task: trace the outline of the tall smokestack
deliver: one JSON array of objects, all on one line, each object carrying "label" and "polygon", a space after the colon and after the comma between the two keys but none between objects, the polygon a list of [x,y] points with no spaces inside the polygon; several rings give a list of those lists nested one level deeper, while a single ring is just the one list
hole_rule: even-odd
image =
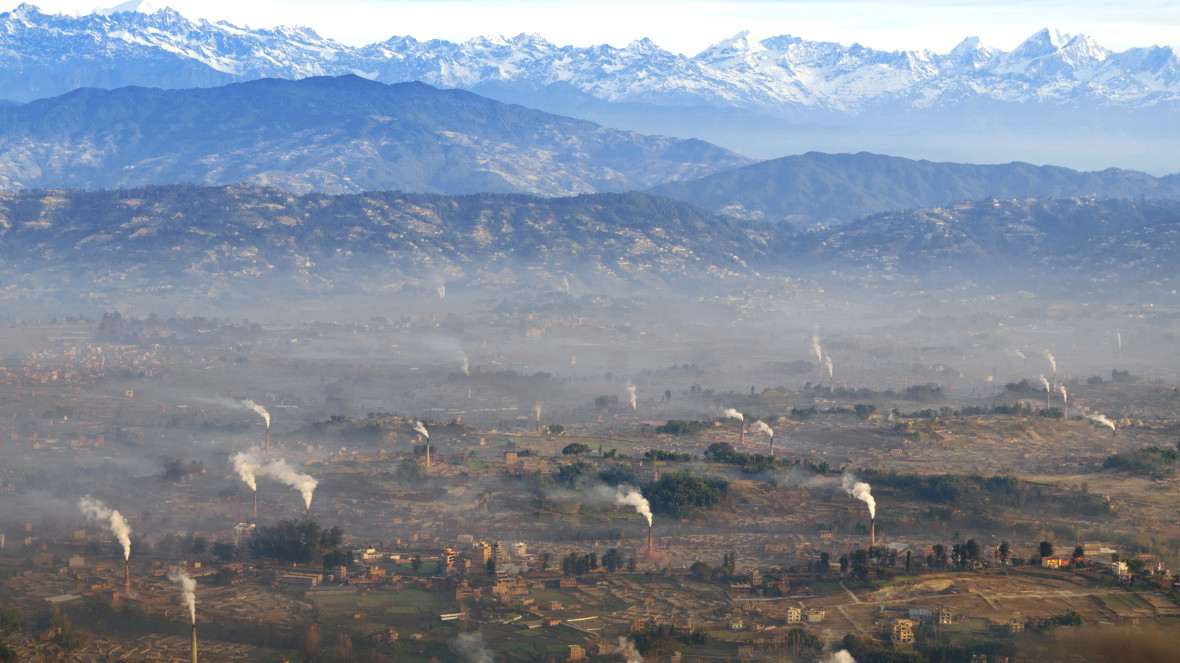
[{"label": "tall smokestack", "polygon": [[256,522],[258,518],[258,510],[257,493],[258,492],[254,491],[253,498],[253,517]]},{"label": "tall smokestack", "polygon": [[769,455],[773,457],[774,454],[773,451],[774,438],[773,435],[770,438],[770,442]]},{"label": "tall smokestack", "polygon": [[125,575],[124,579],[125,589],[125,594],[130,595],[130,583],[129,564],[129,560],[125,560]]},{"label": "tall smokestack", "polygon": [[649,529],[647,545],[649,559],[653,558],[654,554],[652,534],[652,527],[653,526],[649,525]]},{"label": "tall smokestack", "polygon": [[265,443],[266,451],[269,452],[271,451],[270,437],[269,432],[269,425],[266,429]]},{"label": "tall smokestack", "polygon": [[430,444],[428,439],[426,446],[426,468],[429,469],[431,465],[430,452]]},{"label": "tall smokestack", "polygon": [[875,518],[871,519],[870,534],[870,548],[875,547]]},{"label": "tall smokestack", "polygon": [[192,663],[198,663],[197,644],[197,639],[196,628],[195,623],[192,628]]},{"label": "tall smokestack", "polygon": [[739,420],[739,446],[744,449],[745,431],[744,422]]}]

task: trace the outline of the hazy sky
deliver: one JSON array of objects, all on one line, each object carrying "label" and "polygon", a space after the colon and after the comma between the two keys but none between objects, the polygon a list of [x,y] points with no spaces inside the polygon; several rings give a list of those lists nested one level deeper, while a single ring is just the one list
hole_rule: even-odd
[{"label": "hazy sky", "polygon": [[[1009,50],[1043,26],[1051,26],[1069,34],[1086,33],[1113,50],[1156,44],[1180,45],[1180,0],[1147,0],[1129,3],[1095,0],[1044,0],[1039,2],[940,0],[915,0],[907,2],[874,2],[863,0],[760,0],[659,2],[647,1],[523,0],[501,1],[463,0],[336,0],[332,2],[304,0],[148,0],[154,7],[171,6],[189,18],[205,18],[258,28],[281,24],[310,26],[323,35],[348,44],[370,43],[398,35],[459,41],[486,34],[537,33],[558,45],[623,44],[647,36],[664,48],[689,55],[742,30],[749,30],[756,38],[789,33],[803,38],[861,44],[882,49],[925,48],[944,53],[967,36],[978,35],[988,44]],[[33,0],[46,12],[87,13],[97,5],[93,0]]]}]

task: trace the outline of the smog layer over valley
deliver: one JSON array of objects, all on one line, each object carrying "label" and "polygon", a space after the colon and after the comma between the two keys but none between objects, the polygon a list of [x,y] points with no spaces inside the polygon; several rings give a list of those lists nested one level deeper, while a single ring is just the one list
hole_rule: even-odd
[{"label": "smog layer over valley", "polygon": [[757,39],[744,32],[690,56],[641,40],[623,46],[560,46],[535,34],[450,41],[425,34],[351,46],[302,27],[253,28],[131,2],[106,10],[19,5],[0,17],[0,311],[0,661],[431,661],[1083,662],[1175,660],[1180,641],[1180,179],[1180,60],[1169,45],[1102,46],[1096,38],[1047,29],[1000,49],[970,37],[952,50],[888,50],[783,35]]}]

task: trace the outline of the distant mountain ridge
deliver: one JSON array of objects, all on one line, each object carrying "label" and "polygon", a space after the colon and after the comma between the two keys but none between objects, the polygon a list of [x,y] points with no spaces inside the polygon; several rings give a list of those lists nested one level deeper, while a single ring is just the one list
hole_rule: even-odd
[{"label": "distant mountain ridge", "polygon": [[940,206],[974,200],[1079,197],[1171,199],[1180,201],[1180,175],[1158,178],[1136,171],[1109,169],[1098,172],[1081,172],[1066,168],[1018,163],[983,165],[921,161],[867,153],[849,154],[810,153],[762,162],[691,181],[673,182],[654,187],[651,192],[692,203],[713,211],[751,219],[802,224],[847,222],[883,212]]},{"label": "distant mountain ridge", "polygon": [[701,141],[648,136],[506,104],[458,90],[440,90],[419,82],[389,85],[354,76],[305,78],[297,81],[265,79],[213,88],[166,90],[130,87],[113,90],[84,89],[18,106],[0,107],[0,188],[71,188],[94,189],[188,182],[207,184],[247,183],[280,186],[294,192],[342,192],[389,189],[452,194],[480,192],[523,192],[549,196],[646,188],[671,179],[691,178],[750,163],[748,159]]},{"label": "distant mountain ridge", "polygon": [[690,57],[672,53],[645,38],[624,46],[559,47],[536,35],[481,37],[458,43],[401,36],[359,47],[343,45],[300,26],[260,30],[187,19],[171,9],[78,16],[48,15],[25,3],[0,17],[0,99],[23,101],[52,96],[81,87],[207,87],[254,79],[353,74],[388,83],[421,81],[443,88],[455,87],[549,111],[649,133],[700,138],[760,158],[807,151],[868,151],[953,161],[992,162],[1016,159],[1094,169],[1123,164],[1160,173],[1177,171],[1180,132],[1173,120],[1180,106],[1180,59],[1171,47],[1147,46],[1114,53],[1086,36],[1041,30],[1007,53],[970,37],[946,54],[924,50],[886,51],[784,35],[757,40],[742,32]]},{"label": "distant mountain ridge", "polygon": [[693,293],[740,288],[777,295],[814,279],[867,290],[875,288],[949,287],[968,280],[992,290],[1060,287],[1073,298],[1097,291],[1123,298],[1131,290],[1160,294],[1175,287],[1180,275],[1180,202],[1080,199],[978,202],[876,215],[837,228],[799,233],[790,226],[720,216],[689,204],[641,193],[599,194],[560,198],[489,194],[454,197],[393,192],[298,196],[276,188],[174,185],[111,191],[0,191],[0,301],[39,301],[55,297],[81,297],[99,306],[132,293],[156,292],[199,299],[265,291],[274,295],[381,294],[404,288],[434,298],[438,283],[488,293],[502,288],[562,292],[571,281],[584,293],[643,287],[688,288]]},{"label": "distant mountain ridge", "polygon": [[59,94],[75,87],[137,84],[174,87],[206,86],[263,77],[295,78],[353,73],[386,82],[421,80],[436,86],[470,88],[493,82],[515,83],[534,88],[562,82],[602,100],[680,104],[702,103],[756,109],[775,115],[789,115],[792,108],[819,108],[855,113],[882,106],[926,107],[952,105],[974,98],[1026,103],[1075,103],[1083,101],[1127,107],[1180,100],[1180,60],[1170,47],[1142,47],[1114,53],[1084,35],[1071,36],[1045,28],[1008,53],[969,37],[945,55],[925,50],[887,52],[856,45],[809,41],[788,34],[755,41],[745,32],[719,42],[691,58],[668,52],[646,38],[620,48],[603,45],[587,47],[557,46],[534,34],[479,37],[460,44],[402,36],[356,48],[324,38],[304,26],[255,31],[222,22],[190,21],[171,9],[98,13],[77,17],[44,14],[33,5],[24,4],[0,16],[0,54],[4,54],[0,96],[23,100]]}]

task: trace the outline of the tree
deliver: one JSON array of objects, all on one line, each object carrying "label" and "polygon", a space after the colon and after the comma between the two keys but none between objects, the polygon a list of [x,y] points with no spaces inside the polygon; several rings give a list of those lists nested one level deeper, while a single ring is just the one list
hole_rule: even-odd
[{"label": "tree", "polygon": [[1010,543],[1005,540],[1000,542],[997,553],[1002,565],[1006,565],[1011,552]]},{"label": "tree", "polygon": [[620,552],[616,548],[612,548],[603,555],[602,563],[608,572],[616,572],[624,566],[624,561]]},{"label": "tree", "polygon": [[564,426],[557,424],[552,424],[548,426],[548,430],[550,435],[559,435],[563,434],[564,430]]},{"label": "tree", "polygon": [[541,571],[547,571],[551,563],[552,558],[552,554],[548,552],[543,552],[540,557]]},{"label": "tree", "polygon": [[1079,545],[1080,546],[1076,546],[1073,552],[1072,559],[1076,564],[1084,560],[1085,556],[1084,547]]},{"label": "tree", "polygon": [[489,577],[495,578],[497,573],[497,564],[496,559],[494,557],[487,559],[486,566],[486,571]]},{"label": "tree", "polygon": [[629,572],[635,572],[637,568],[637,559],[633,553],[629,558],[627,564],[627,568]]},{"label": "tree", "polygon": [[420,555],[416,554],[411,557],[410,563],[412,571],[416,574],[420,568],[422,564],[422,560]]},{"label": "tree", "polygon": [[591,452],[591,449],[587,444],[574,442],[566,446],[562,450],[562,454],[566,456],[578,456]]},{"label": "tree", "polygon": [[964,552],[968,561],[975,562],[980,560],[981,556],[981,549],[977,542],[973,539],[969,539],[966,543]]},{"label": "tree", "polygon": [[1054,552],[1054,547],[1052,543],[1046,540],[1039,543],[1039,556],[1042,558],[1053,556]]}]

